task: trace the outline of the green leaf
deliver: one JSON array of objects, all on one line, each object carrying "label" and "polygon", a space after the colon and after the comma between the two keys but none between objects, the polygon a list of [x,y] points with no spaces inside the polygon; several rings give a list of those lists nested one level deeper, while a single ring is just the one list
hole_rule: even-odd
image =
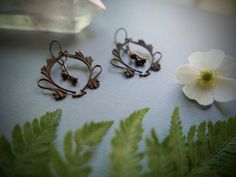
[{"label": "green leaf", "polygon": [[171,123],[171,127],[169,133],[168,141],[168,146],[171,150],[170,154],[169,155],[173,164],[174,164],[174,176],[184,176],[188,171],[188,165],[186,149],[185,144],[185,140],[182,129],[182,124],[180,119],[179,110],[180,109],[176,108],[175,109],[172,115]]},{"label": "green leaf", "polygon": [[53,141],[56,137],[56,129],[58,125],[61,115],[61,110],[57,110],[57,111],[46,114],[40,118],[40,123],[36,118],[32,123],[26,122],[23,127],[23,129],[18,125],[16,125],[12,133],[12,137],[13,149],[9,143],[3,136],[0,140],[0,156],[2,163],[0,172],[4,175],[10,177],[42,177],[40,176],[50,177],[51,173],[48,167],[50,150],[50,147]]},{"label": "green leaf", "polygon": [[68,161],[73,163],[73,157],[74,156],[73,152],[74,154],[73,149],[73,135],[72,131],[68,131],[65,136],[64,141],[64,152],[65,156]]},{"label": "green leaf", "polygon": [[189,130],[187,137],[187,145],[188,149],[187,147],[188,151],[187,149],[188,162],[189,162],[188,167],[190,170],[193,166],[194,168],[197,164],[197,159],[198,157],[196,151],[197,146],[196,145],[194,139],[195,141],[196,131],[196,126],[191,126],[191,128]]},{"label": "green leaf", "polygon": [[[142,175],[140,162],[144,155],[138,151],[138,145],[142,138],[142,121],[148,109],[147,108],[135,112],[126,119],[121,121],[119,129],[116,130],[114,138],[112,140],[112,151],[111,155],[112,167],[109,177],[174,177],[178,176],[201,177],[207,176],[216,177],[235,177],[236,155],[236,117],[232,117],[226,121],[217,121],[216,123],[203,121],[197,126],[193,125],[190,129],[186,137],[183,135],[181,122],[178,107],[174,111],[171,120],[171,124],[168,136],[161,143],[154,129],[151,130],[151,134],[146,140],[146,152],[149,170]],[[12,132],[12,144],[4,137],[0,137],[0,176],[3,177],[70,177],[88,177],[92,170],[89,163],[94,153],[94,149],[102,140],[105,134],[111,126],[113,122],[112,121],[96,123],[92,122],[86,124],[75,132],[70,131],[65,135],[64,142],[64,156],[62,156],[52,143],[56,136],[56,128],[60,119],[61,111],[57,111],[46,114],[39,119],[35,119],[32,123],[27,122],[22,126],[16,125]]]},{"label": "green leaf", "polygon": [[[188,155],[189,163],[189,167],[190,171],[200,167],[198,166],[200,165],[220,148],[225,144],[236,130],[236,119],[234,118],[230,118],[227,122],[223,121],[218,121],[214,124],[210,121],[206,123],[205,121],[201,122],[197,129],[196,134],[195,132],[193,133],[197,136],[193,135],[188,137],[187,148],[189,153]],[[193,134],[192,130],[191,128],[188,135]]]},{"label": "green leaf", "polygon": [[143,154],[138,152],[138,145],[142,137],[143,128],[142,127],[142,121],[145,115],[148,111],[150,109],[146,108],[134,112],[126,119],[121,121],[120,124],[120,128],[116,130],[115,135],[115,136],[112,140],[112,148],[113,148],[111,156],[112,165],[112,169],[109,176],[112,177],[135,177],[139,176],[141,171],[141,167],[139,163],[143,156]]},{"label": "green leaf", "polygon": [[93,122],[87,123],[81,128],[79,128],[74,135],[72,131],[67,132],[64,139],[64,153],[65,159],[61,156],[54,146],[52,146],[51,151],[51,160],[54,170],[59,177],[87,177],[91,173],[92,169],[88,164],[92,157],[93,153],[94,147],[101,142],[104,136],[109,129],[113,123],[112,121],[95,123]]},{"label": "green leaf", "polygon": [[147,153],[149,170],[144,176],[151,177],[160,177],[164,176],[166,177],[179,176],[179,177],[183,176],[187,173],[188,169],[188,165],[187,154],[185,143],[185,139],[183,135],[181,122],[179,114],[179,109],[177,108],[176,107],[172,115],[171,122],[171,126],[169,131],[169,135],[166,137],[162,143],[157,143],[157,136],[154,130],[152,130],[150,138],[147,138],[146,144],[147,148],[146,153]]},{"label": "green leaf", "polygon": [[196,164],[199,165],[202,161],[204,159],[208,156],[209,152],[208,147],[206,131],[206,122],[204,121],[202,122],[201,122],[197,130],[197,141],[196,145],[197,147],[196,149],[197,153],[196,151],[197,156],[196,160]]},{"label": "green leaf", "polygon": [[24,135],[25,143],[27,144],[31,144],[34,140],[34,136],[31,126],[32,125],[28,122],[26,122],[23,127],[24,131]]},{"label": "green leaf", "polygon": [[148,166],[150,170],[143,176],[148,177],[156,177],[163,176],[167,177],[171,175],[170,172],[169,168],[173,168],[172,164],[170,162],[169,156],[170,148],[169,150],[166,144],[165,143],[167,142],[161,143],[159,142],[158,138],[154,129],[152,129],[151,132],[151,136],[147,138],[146,143],[146,152],[148,159]]},{"label": "green leaf", "polygon": [[231,177],[235,176],[235,172],[234,168],[236,161],[235,157],[236,155],[236,146],[235,137],[233,141],[231,136],[236,133],[236,118],[232,117],[227,121],[217,121],[215,124],[210,121],[208,122],[204,121],[199,124],[199,126],[193,126],[190,128],[186,139],[184,137],[178,109],[176,108],[173,112],[169,134],[162,143],[158,141],[157,135],[153,129],[151,133],[151,136],[147,138],[146,145],[146,152],[148,160],[149,171],[144,174],[145,177],[166,177],[177,176],[182,177],[191,173],[190,177],[201,176],[210,176]]},{"label": "green leaf", "polygon": [[[236,146],[231,146],[233,143],[231,137],[236,131],[236,117],[230,118],[227,122],[223,121],[218,121],[214,124],[210,121],[207,123],[204,121],[200,123],[197,130],[195,139],[194,136],[190,136],[187,144],[188,152],[192,152],[188,156],[190,167],[191,172],[189,176],[221,176],[228,177],[235,176],[235,173],[232,174],[232,171],[236,171],[232,168],[235,163],[235,156],[236,154],[231,154],[226,152],[229,145],[233,153],[236,151]],[[191,128],[188,134],[191,134]],[[226,153],[221,153],[225,151]],[[218,164],[223,163],[220,165]]]},{"label": "green leaf", "polygon": [[236,175],[236,169],[235,171],[236,163],[236,133],[234,133],[234,134],[218,151],[213,154],[196,169],[188,176],[191,177],[210,177],[208,176],[215,177],[235,177]]},{"label": "green leaf", "polygon": [[0,140],[0,159],[5,163],[4,165],[8,166],[12,165],[15,159],[14,155],[12,151],[12,149],[10,143],[4,138],[6,137],[1,137]]},{"label": "green leaf", "polygon": [[62,176],[66,177],[67,173],[67,168],[68,168],[66,163],[65,163],[63,159],[55,147],[53,145],[51,146],[50,157],[52,159],[50,159],[53,165],[54,171],[57,171],[55,172],[59,175],[57,176]]},{"label": "green leaf", "polygon": [[23,153],[24,149],[25,149],[25,145],[22,133],[21,127],[18,125],[17,124],[13,130],[12,137],[12,138],[14,149],[16,154],[20,154]]},{"label": "green leaf", "polygon": [[106,122],[96,123],[92,122],[88,124],[85,124],[82,128],[76,131],[75,140],[77,144],[78,148],[80,146],[88,145],[89,146],[93,146],[101,142],[102,139],[104,135],[110,127],[111,126],[113,122],[110,121]]}]

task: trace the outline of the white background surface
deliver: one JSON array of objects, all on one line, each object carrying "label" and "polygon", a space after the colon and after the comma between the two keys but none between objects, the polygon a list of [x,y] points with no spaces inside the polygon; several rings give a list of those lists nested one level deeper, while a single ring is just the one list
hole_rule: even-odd
[{"label": "white background surface", "polygon": [[[74,130],[89,121],[97,121],[114,120],[114,124],[108,133],[101,145],[97,148],[97,152],[93,161],[94,170],[93,177],[105,176],[109,170],[110,164],[109,160],[110,140],[120,120],[126,117],[134,110],[145,107],[151,107],[144,121],[145,136],[149,134],[151,128],[155,128],[162,139],[168,132],[170,121],[170,116],[175,106],[179,106],[185,132],[193,124],[197,124],[203,120],[224,120],[227,116],[236,115],[236,101],[222,104],[218,103],[213,105],[208,109],[204,110],[184,97],[175,78],[175,71],[179,65],[186,63],[188,55],[196,51],[203,51],[213,48],[221,49],[227,54],[236,57],[236,18],[232,16],[224,16],[177,4],[154,0],[123,0],[115,1],[103,0],[108,9],[91,23],[92,24],[77,35],[67,35],[48,33],[10,31],[0,30],[0,75],[1,79],[0,94],[0,134],[10,138],[10,132],[16,123],[22,124],[26,120],[30,121],[48,111],[52,111],[58,108],[62,108],[63,114],[58,130],[58,138],[55,143],[61,147],[64,133],[70,129]],[[86,55],[90,55],[95,59],[95,63],[103,66],[103,72],[100,78],[101,84],[100,88],[94,91],[88,90],[87,96],[77,99],[73,99],[68,95],[66,99],[57,102],[49,95],[43,94],[42,90],[37,87],[36,82],[41,77],[40,69],[45,63],[45,59],[49,56],[48,43],[54,39],[60,40],[64,48],[71,52],[80,50]],[[128,31],[129,36],[135,39],[143,39],[154,46],[154,49],[161,51],[164,56],[161,62],[162,70],[157,73],[153,73],[147,78],[135,77],[131,79],[126,79],[112,69],[110,64],[111,54],[114,45],[113,37],[115,30],[120,27],[125,27]],[[144,149],[143,141],[140,149]],[[236,78],[235,72],[233,78]]]}]

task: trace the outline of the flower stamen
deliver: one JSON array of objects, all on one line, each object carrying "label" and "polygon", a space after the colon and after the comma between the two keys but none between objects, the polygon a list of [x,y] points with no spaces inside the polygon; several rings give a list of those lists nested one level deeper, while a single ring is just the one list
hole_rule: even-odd
[{"label": "flower stamen", "polygon": [[199,83],[202,88],[207,89],[214,87],[216,84],[217,73],[213,71],[202,71],[201,73],[200,71]]}]

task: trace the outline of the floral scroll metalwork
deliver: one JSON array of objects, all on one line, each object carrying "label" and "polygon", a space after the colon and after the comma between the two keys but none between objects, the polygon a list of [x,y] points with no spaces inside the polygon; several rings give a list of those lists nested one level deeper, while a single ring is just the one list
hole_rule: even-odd
[{"label": "floral scroll metalwork", "polygon": [[[122,28],[120,28],[116,31],[115,36],[115,40],[116,46],[113,50],[112,53],[115,58],[112,59],[111,62],[112,65],[123,70],[123,73],[126,78],[130,78],[134,76],[137,73],[141,77],[146,77],[150,75],[150,71],[154,71],[156,72],[160,70],[161,68],[160,61],[162,57],[162,53],[158,51],[154,53],[153,47],[151,44],[147,44],[144,40],[140,40],[136,41],[131,38],[128,38],[126,29]],[[150,62],[150,67],[148,68],[144,71],[139,70],[131,66],[126,63],[125,62],[121,55],[121,51],[123,50],[124,51],[128,54],[130,58],[135,60],[135,65],[139,67],[143,67],[147,60],[134,52],[130,50],[129,44],[134,44],[143,48],[146,49],[151,57]],[[125,39],[123,43],[117,42],[117,35],[119,31],[124,31],[125,33]],[[157,59],[156,60],[156,55],[159,55]]]},{"label": "floral scroll metalwork", "polygon": [[[41,68],[41,72],[45,77],[40,79],[37,83],[39,87],[43,89],[50,90],[55,100],[60,100],[65,98],[67,94],[73,95],[71,96],[75,98],[77,97],[81,97],[87,93],[86,90],[89,89],[97,89],[100,85],[100,81],[98,80],[98,76],[100,75],[102,71],[102,67],[99,65],[94,65],[93,67],[93,61],[94,61],[90,56],[88,57],[84,56],[79,50],[79,52],[75,52],[75,54],[70,54],[66,51],[62,51],[60,43],[57,41],[51,41],[50,46],[51,58],[47,59],[46,64],[46,65]],[[88,79],[86,83],[82,88],[79,93],[73,90],[69,90],[57,84],[53,79],[51,74],[53,66],[58,63],[62,68],[61,72],[61,76],[64,81],[68,80],[74,86],[78,85],[77,84],[78,80],[77,78],[70,75],[68,70],[66,66],[66,61],[69,59],[73,59],[81,62],[85,64],[88,70],[89,74]],[[60,52],[59,52],[57,57],[56,58],[53,54],[52,49],[53,44],[57,44],[59,47]],[[51,87],[42,85],[42,82],[48,82],[50,86]]]}]

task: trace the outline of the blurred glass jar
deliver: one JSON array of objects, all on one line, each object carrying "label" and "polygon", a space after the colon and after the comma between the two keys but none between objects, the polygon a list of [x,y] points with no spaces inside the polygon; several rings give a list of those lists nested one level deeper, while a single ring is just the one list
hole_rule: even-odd
[{"label": "blurred glass jar", "polygon": [[29,30],[42,31],[60,32],[65,33],[77,33],[90,24],[93,19],[99,14],[106,9],[103,3],[99,0],[1,0],[0,13],[0,28],[9,29]]}]

